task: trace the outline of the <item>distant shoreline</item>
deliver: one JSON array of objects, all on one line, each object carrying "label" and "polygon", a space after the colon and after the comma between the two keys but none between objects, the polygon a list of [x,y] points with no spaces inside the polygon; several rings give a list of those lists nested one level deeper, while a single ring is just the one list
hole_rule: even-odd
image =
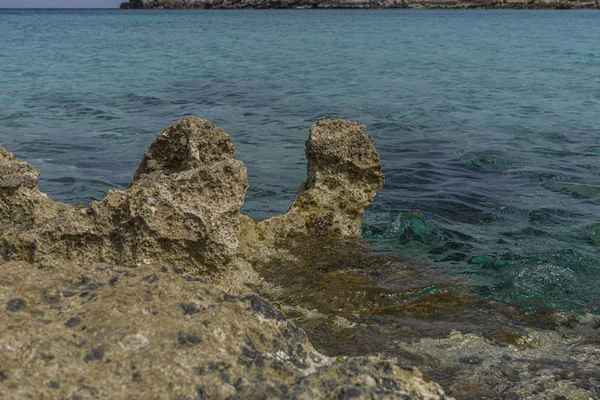
[{"label": "distant shoreline", "polygon": [[600,0],[583,0],[579,1],[551,0],[491,0],[487,1],[469,0],[286,0],[198,0],[194,1],[188,0],[133,0],[121,4],[120,9],[178,9],[274,9],[416,9],[459,10],[508,9],[512,10],[525,9],[554,10],[600,9]]},{"label": "distant shoreline", "polygon": [[595,4],[592,6],[583,6],[577,5],[570,7],[545,6],[522,4],[515,6],[471,6],[466,4],[462,4],[454,6],[423,6],[415,4],[399,7],[357,7],[273,7],[269,8],[263,7],[218,7],[172,8],[157,7],[145,8],[127,8],[123,7],[111,8],[18,8],[6,8],[0,7],[0,11],[104,11],[129,10],[143,10],[166,11],[170,10],[174,11],[181,10],[549,10],[600,10],[600,4]]}]

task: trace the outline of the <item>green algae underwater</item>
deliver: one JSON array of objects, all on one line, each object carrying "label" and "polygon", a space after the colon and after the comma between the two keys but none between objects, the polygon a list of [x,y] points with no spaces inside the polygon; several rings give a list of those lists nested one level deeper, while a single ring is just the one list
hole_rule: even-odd
[{"label": "green algae underwater", "polygon": [[[419,368],[426,378],[439,382],[447,393],[459,399],[591,399],[600,394],[600,317],[592,314],[558,312],[553,308],[527,303],[519,305],[487,299],[474,291],[471,282],[466,278],[424,262],[401,258],[374,248],[373,243],[367,240],[331,240],[319,238],[312,240],[286,239],[279,244],[290,252],[256,266],[266,283],[253,289],[270,299],[293,321],[306,331],[311,341],[318,350],[343,362],[345,356],[361,356],[380,353]],[[407,235],[426,236],[431,233],[420,220],[411,224],[416,229]]]}]

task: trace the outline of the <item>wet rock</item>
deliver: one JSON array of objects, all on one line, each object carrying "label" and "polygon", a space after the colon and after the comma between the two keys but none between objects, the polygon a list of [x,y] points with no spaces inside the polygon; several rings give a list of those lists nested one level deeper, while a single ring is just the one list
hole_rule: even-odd
[{"label": "wet rock", "polygon": [[105,349],[102,347],[95,347],[97,348],[92,348],[90,352],[89,353],[85,355],[84,360],[86,363],[94,361],[98,361],[103,359],[105,355]]},{"label": "wet rock", "polygon": [[77,317],[71,317],[65,324],[65,326],[71,328],[75,327],[81,323],[81,318]]},{"label": "wet rock", "polygon": [[197,305],[194,303],[180,303],[179,305],[182,310],[184,315],[192,315],[200,312],[201,308]]},{"label": "wet rock", "polygon": [[426,375],[434,376],[447,383],[447,389],[459,398],[545,399],[563,398],[585,400],[598,397],[600,393],[600,374],[597,363],[600,351],[598,347],[581,341],[581,334],[585,335],[585,324],[581,324],[577,331],[571,332],[567,330],[560,332],[527,329],[525,334],[519,337],[514,345],[500,346],[478,335],[454,333],[442,339],[426,338],[410,343],[398,343],[399,347],[408,352],[427,355],[427,362],[420,366]]},{"label": "wet rock", "polygon": [[20,298],[15,298],[17,299],[12,299],[8,301],[6,307],[6,311],[11,312],[19,312],[25,309],[27,305],[26,301],[25,300]]},{"label": "wet rock", "polygon": [[56,381],[52,380],[47,383],[46,386],[51,389],[58,389],[60,388],[60,384]]}]

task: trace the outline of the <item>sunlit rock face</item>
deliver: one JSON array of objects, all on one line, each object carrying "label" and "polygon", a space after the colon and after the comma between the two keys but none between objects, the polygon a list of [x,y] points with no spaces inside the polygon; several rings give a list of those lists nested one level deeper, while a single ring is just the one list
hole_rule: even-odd
[{"label": "sunlit rock face", "polygon": [[125,191],[113,190],[102,200],[94,202],[87,208],[79,208],[52,201],[37,189],[38,172],[3,149],[0,155],[0,190],[1,252],[6,260],[21,260],[44,266],[53,266],[68,262],[104,262],[130,266],[154,263],[175,264],[191,272],[217,274],[226,270],[238,253],[240,231],[254,231],[254,235],[241,235],[242,239],[255,243],[258,236],[272,239],[301,236],[338,237],[359,237],[364,210],[381,188],[384,180],[379,157],[365,127],[343,120],[320,120],[312,126],[306,146],[307,164],[307,178],[287,213],[259,223],[239,214],[248,187],[246,169],[242,162],[234,158],[235,149],[228,134],[206,120],[189,117],[178,121],[161,132],[145,153],[131,183]]},{"label": "sunlit rock face", "polygon": [[384,179],[381,163],[372,138],[366,135],[366,126],[340,119],[336,120],[321,119],[315,124],[311,126],[309,139],[306,143],[307,179],[301,186],[295,199],[287,213],[270,219],[260,224],[267,236],[292,236],[303,235],[314,236],[359,237],[361,232],[361,220],[366,206],[370,204],[383,185]]},{"label": "sunlit rock face", "polygon": [[208,121],[195,118],[184,118],[161,132],[145,154],[131,184],[126,191],[113,190],[101,201],[94,202],[87,208],[79,208],[51,201],[37,189],[38,172],[3,149],[0,158],[3,174],[0,190],[0,219],[3,223],[1,251],[5,259],[25,261],[44,266],[52,266],[67,262],[104,262],[130,266],[153,263],[174,264],[197,273],[216,273],[225,269],[235,256],[237,249],[238,218],[248,184],[245,165],[234,158],[234,148],[229,135]]}]

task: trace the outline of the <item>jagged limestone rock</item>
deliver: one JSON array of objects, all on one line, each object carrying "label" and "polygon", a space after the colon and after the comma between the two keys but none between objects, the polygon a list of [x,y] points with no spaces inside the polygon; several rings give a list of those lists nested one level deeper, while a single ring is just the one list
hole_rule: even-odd
[{"label": "jagged limestone rock", "polygon": [[55,266],[67,262],[107,262],[129,266],[147,263],[175,264],[197,273],[215,274],[226,270],[238,252],[238,232],[255,232],[241,235],[245,240],[255,243],[257,237],[277,238],[299,236],[360,237],[361,219],[365,208],[383,185],[383,175],[378,155],[370,137],[365,134],[365,127],[348,121],[322,119],[312,126],[307,144],[307,177],[287,214],[258,223],[240,215],[247,185],[246,167],[234,157],[234,147],[229,136],[219,128],[206,120],[189,117],[177,122],[161,132],[145,153],[130,185],[125,191],[113,190],[101,201],[94,202],[87,208],[79,208],[52,201],[37,189],[38,172],[3,149],[0,155],[0,204],[1,240],[0,251],[6,260],[21,260],[44,266]]},{"label": "jagged limestone rock", "polygon": [[40,270],[26,263],[11,262],[0,266],[3,278],[0,282],[0,369],[0,391],[2,399],[45,398],[127,398],[216,399],[284,398],[307,399],[334,398],[389,398],[448,399],[437,384],[425,381],[417,370],[380,357],[330,358],[316,352],[303,332],[285,319],[282,313],[257,295],[233,296],[213,288],[198,278],[187,275],[178,269],[154,266],[144,266],[134,269],[111,267],[104,265],[78,265]]},{"label": "jagged limestone rock", "polygon": [[42,194],[37,190],[37,186],[39,178],[39,172],[26,163],[17,159],[14,155],[10,153],[0,146],[0,230],[15,226],[30,226],[40,223],[49,217],[54,216],[54,212],[56,208],[53,202],[46,196]]},{"label": "jagged limestone rock", "polygon": [[323,118],[311,126],[309,139],[306,143],[307,179],[301,186],[295,200],[286,214],[274,217],[258,224],[258,229],[264,237],[271,238],[304,235],[312,236],[361,237],[361,220],[366,206],[370,204],[377,193],[383,187],[384,179],[381,163],[372,138],[365,134],[366,126],[340,119],[329,120]]},{"label": "jagged limestone rock", "polygon": [[182,119],[161,132],[145,154],[140,166],[127,190],[113,190],[101,201],[94,202],[87,208],[78,209],[69,205],[52,202],[37,189],[37,172],[5,151],[0,154],[3,174],[3,185],[0,189],[0,219],[3,223],[1,251],[6,259],[21,260],[44,266],[55,266],[67,262],[107,262],[128,266],[146,263],[160,263],[173,264],[200,273],[216,273],[223,270],[232,262],[237,250],[238,218],[248,184],[245,165],[234,158],[234,147],[228,134],[208,121],[191,117]]},{"label": "jagged limestone rock", "polygon": [[[257,223],[239,214],[247,187],[246,168],[234,158],[234,147],[229,136],[209,121],[186,117],[161,132],[146,152],[127,191],[112,190],[105,198],[83,209],[52,201],[37,189],[39,172],[0,147],[0,270],[0,327],[0,392],[3,398],[128,398],[132,396],[155,398],[284,398],[313,399],[330,397],[447,399],[439,385],[425,381],[418,371],[382,357],[330,358],[316,352],[303,332],[292,324],[276,308],[243,285],[259,279],[245,259],[253,259],[239,250],[239,239],[254,241],[248,231],[257,236]],[[270,236],[357,236],[360,232],[360,217],[384,181],[378,156],[363,127],[344,121],[320,121],[312,127],[307,147],[309,174],[288,214],[260,226]]]}]

